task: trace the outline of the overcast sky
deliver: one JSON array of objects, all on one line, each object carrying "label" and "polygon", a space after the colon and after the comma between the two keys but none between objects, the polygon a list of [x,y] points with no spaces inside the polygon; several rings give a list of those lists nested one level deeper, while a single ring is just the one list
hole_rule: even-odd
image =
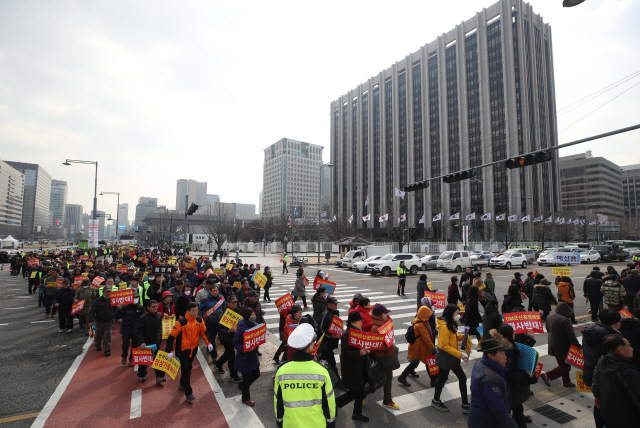
[{"label": "overcast sky", "polygon": [[[325,146],[325,160],[329,159],[330,102],[492,3],[492,0],[336,1],[141,1],[67,1],[1,0],[0,5],[0,150],[1,159],[39,163],[55,178],[69,182],[68,203],[82,204],[87,214],[92,208],[94,170],[88,165],[62,166],[65,158],[99,161],[98,191],[121,191],[121,202],[129,202],[129,220],[133,220],[138,196],[158,197],[160,204],[175,208],[176,179],[185,178],[208,182],[208,193],[221,195],[221,201],[257,204],[262,184],[262,150],[283,136]],[[562,9],[560,0],[533,0],[534,11],[552,25],[557,107],[561,109],[610,84],[640,70],[640,2],[636,0],[588,0],[576,8]],[[557,118],[560,143],[640,123],[640,84],[640,76]],[[604,156],[620,165],[640,163],[640,130],[560,151],[562,156],[592,149],[594,156]],[[103,196],[98,198],[98,209],[116,215],[116,196]],[[625,90],[629,90],[566,131],[561,131]]]}]

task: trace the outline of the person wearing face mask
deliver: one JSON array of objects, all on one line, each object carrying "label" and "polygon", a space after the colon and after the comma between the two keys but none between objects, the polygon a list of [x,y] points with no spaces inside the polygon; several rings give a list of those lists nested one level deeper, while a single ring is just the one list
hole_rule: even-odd
[{"label": "person wearing face mask", "polygon": [[251,400],[250,389],[251,384],[260,377],[258,350],[257,348],[247,352],[244,351],[244,339],[243,335],[245,331],[256,326],[256,316],[252,309],[247,307],[241,307],[241,313],[242,317],[237,326],[233,341],[233,345],[237,351],[235,365],[236,370],[242,372],[242,382],[240,386],[242,393],[242,402],[246,405],[251,407],[255,406],[255,401]]},{"label": "person wearing face mask", "polygon": [[313,318],[318,324],[322,314],[326,309],[327,305],[326,304],[326,299],[327,295],[325,287],[319,287],[316,291],[311,300],[313,309]]},{"label": "person wearing face mask", "polygon": [[[227,308],[226,302],[224,297],[220,295],[219,290],[217,285],[213,284],[207,296],[200,302],[199,309],[200,316],[204,319],[207,330],[207,334],[211,343],[215,344],[215,340],[219,326],[219,322]],[[217,357],[217,353],[215,345],[211,355],[214,364]],[[214,308],[216,308],[213,312],[209,312]]]},{"label": "person wearing face mask", "polygon": [[362,318],[362,324],[361,329],[365,332],[371,332],[372,326],[373,326],[370,312],[371,306],[369,298],[365,297],[366,296],[362,296],[358,298],[357,304],[356,311],[359,312]]},{"label": "person wearing face mask", "polygon": [[[177,299],[175,304],[177,317],[184,317],[186,313],[186,309],[189,303],[194,300],[192,294],[192,289],[190,284],[184,284],[183,291],[180,297]],[[179,279],[176,281],[176,285],[183,280]]]},{"label": "person wearing face mask", "polygon": [[167,341],[167,349],[168,355],[167,357],[170,361],[174,355],[173,349],[175,341],[176,345],[175,356],[179,359],[181,372],[180,385],[179,389],[184,390],[187,402],[191,402],[195,399],[190,382],[190,377],[194,359],[198,352],[199,336],[203,338],[210,353],[213,349],[213,345],[209,341],[205,333],[206,328],[202,318],[198,316],[198,305],[194,302],[189,303],[185,317],[181,318],[175,322]]},{"label": "person wearing face mask", "polygon": [[[120,327],[120,333],[122,337],[122,342],[121,365],[127,365],[127,354],[129,354],[129,360],[128,365],[133,367],[132,358],[132,349],[138,346],[135,337],[135,328],[140,317],[145,314],[145,309],[139,302],[139,296],[138,292],[135,288],[133,291],[134,299],[134,303],[125,305],[118,304],[115,313],[115,318],[121,320]],[[129,350],[129,345],[131,345],[131,350]]]},{"label": "person wearing face mask", "polygon": [[449,374],[452,370],[458,378],[462,402],[462,413],[469,413],[469,407],[466,382],[467,378],[461,366],[460,361],[468,361],[468,356],[461,352],[458,345],[459,341],[463,340],[464,335],[457,333],[460,318],[458,305],[448,304],[444,309],[442,317],[437,319],[438,332],[436,364],[439,368],[439,372],[431,407],[444,412],[450,411],[447,407],[440,399],[443,387],[448,379]]},{"label": "person wearing face mask", "polygon": [[79,321],[79,327],[82,329],[87,329],[87,315],[95,299],[95,293],[93,289],[90,285],[90,280],[84,279],[80,287],[76,291],[74,298],[74,303],[84,300],[85,301],[82,309],[77,313]]},{"label": "person wearing face mask", "polygon": [[62,333],[65,329],[67,333],[72,333],[73,329],[73,316],[71,313],[73,301],[74,301],[75,289],[70,286],[70,282],[68,279],[64,279],[62,288],[57,289],[53,297],[53,305],[58,308],[59,316],[59,332]]},{"label": "person wearing face mask", "polygon": [[[224,325],[220,324],[218,326],[218,337],[224,348],[224,355],[215,362],[214,366],[218,373],[222,374],[226,373],[222,366],[227,363],[230,376],[233,381],[237,383],[242,382],[235,367],[235,350],[233,346],[233,341],[236,330],[235,328],[230,328]],[[234,296],[229,296],[226,302],[228,309],[240,315],[240,309],[237,298]],[[218,316],[219,318],[225,312],[220,312]],[[216,314],[211,316],[216,316],[218,312]]]}]

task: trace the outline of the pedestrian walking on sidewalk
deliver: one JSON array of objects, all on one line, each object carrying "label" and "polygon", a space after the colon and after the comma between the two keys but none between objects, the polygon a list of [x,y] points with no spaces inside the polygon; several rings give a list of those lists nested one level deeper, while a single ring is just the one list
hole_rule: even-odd
[{"label": "pedestrian walking on sidewalk", "polygon": [[251,407],[255,406],[255,402],[251,399],[250,390],[251,384],[260,377],[258,350],[257,348],[246,352],[244,350],[244,339],[243,335],[245,331],[256,326],[256,316],[253,310],[244,306],[241,310],[241,314],[243,318],[239,322],[233,340],[233,345],[237,351],[236,355],[235,368],[242,373],[242,382],[239,387],[242,392],[242,402],[246,405]]},{"label": "pedestrian walking on sidewalk", "polygon": [[547,317],[546,323],[548,334],[548,354],[555,357],[559,366],[548,372],[542,372],[540,376],[547,386],[550,386],[550,381],[562,377],[564,387],[575,387],[569,376],[572,366],[564,361],[570,349],[571,345],[582,348],[576,337],[570,318],[574,312],[566,302],[559,302],[554,313]]},{"label": "pedestrian walking on sidewalk", "polygon": [[287,264],[288,262],[288,257],[286,253],[285,253],[282,260],[283,262],[283,270],[282,274],[284,274],[286,272],[288,274]]}]

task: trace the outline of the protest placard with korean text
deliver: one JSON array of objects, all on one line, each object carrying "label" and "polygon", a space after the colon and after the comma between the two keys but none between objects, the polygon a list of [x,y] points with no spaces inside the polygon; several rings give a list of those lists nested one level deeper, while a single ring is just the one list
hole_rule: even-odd
[{"label": "protest placard with korean text", "polygon": [[365,332],[352,329],[349,329],[349,345],[359,349],[363,349],[378,350],[382,349],[385,339],[385,335],[376,333]]},{"label": "protest placard with korean text", "polygon": [[244,352],[248,352],[255,349],[266,341],[266,324],[260,324],[251,329],[247,330],[243,333],[244,348]]},{"label": "protest placard with korean text", "polygon": [[504,314],[504,323],[512,326],[515,334],[524,334],[531,330],[535,333],[544,333],[540,312],[533,312],[524,312],[508,313]]}]

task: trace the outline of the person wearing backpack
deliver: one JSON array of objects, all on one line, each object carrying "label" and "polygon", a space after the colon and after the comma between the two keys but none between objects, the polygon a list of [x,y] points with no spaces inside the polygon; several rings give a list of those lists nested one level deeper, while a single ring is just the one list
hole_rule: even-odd
[{"label": "person wearing backpack", "polygon": [[604,283],[601,288],[601,292],[604,296],[604,302],[608,308],[617,311],[622,310],[624,306],[626,294],[626,290],[620,282],[618,275],[614,273],[611,273],[603,278]]},{"label": "person wearing backpack", "polygon": [[[435,346],[435,337],[429,322],[433,312],[428,306],[421,306],[417,315],[414,319],[405,336],[406,339],[409,344],[408,351],[408,358],[411,362],[404,370],[397,380],[406,387],[412,386],[407,381],[407,376],[415,370],[421,362],[427,364],[426,358],[434,354]],[[427,366],[427,371],[431,381],[431,387],[435,387],[436,377],[430,374]]]},{"label": "person wearing backpack", "polygon": [[176,341],[175,355],[180,361],[181,376],[179,389],[184,390],[187,402],[191,402],[195,399],[190,382],[190,377],[194,358],[198,351],[199,337],[202,337],[206,344],[209,352],[212,352],[213,346],[205,334],[206,328],[202,318],[198,316],[198,303],[192,302],[187,305],[187,311],[184,317],[175,322],[167,342],[168,359],[171,360],[174,355],[174,341]]}]

